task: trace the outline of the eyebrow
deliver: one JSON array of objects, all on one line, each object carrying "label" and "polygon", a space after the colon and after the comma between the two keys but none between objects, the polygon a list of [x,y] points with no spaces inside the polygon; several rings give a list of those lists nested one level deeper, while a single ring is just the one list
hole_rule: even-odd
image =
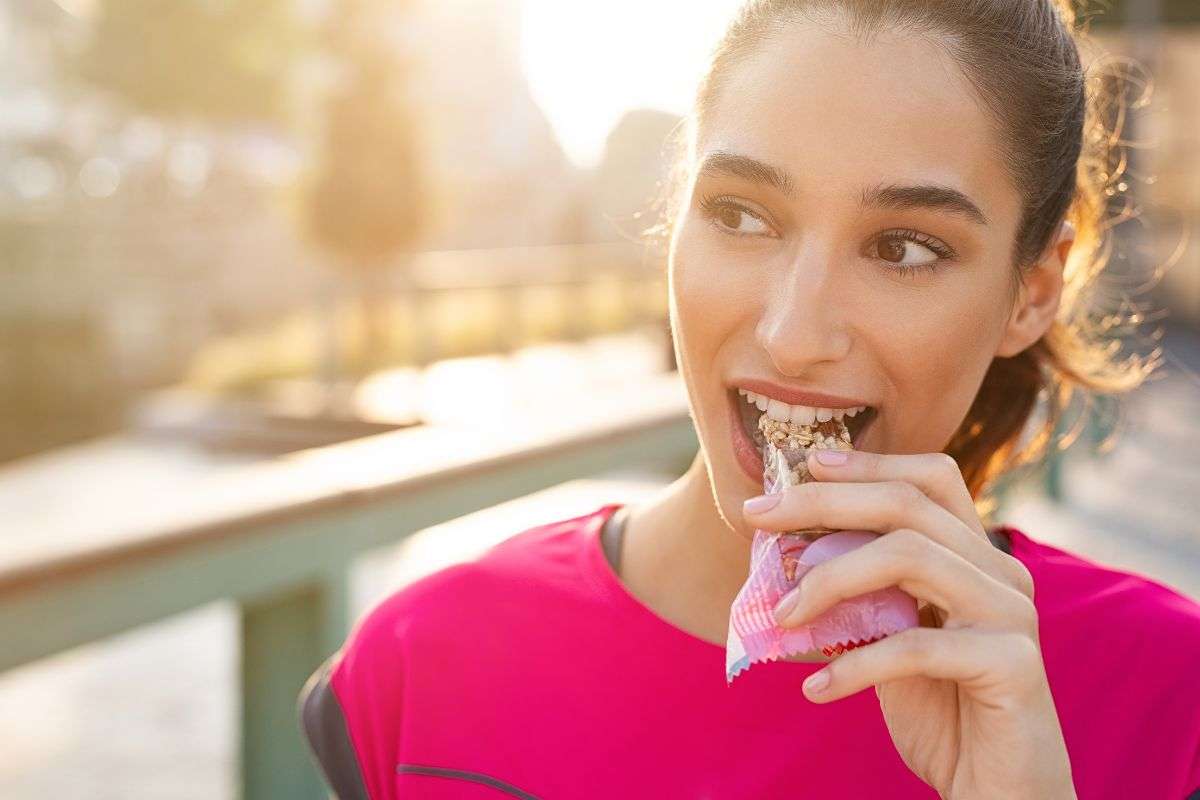
[{"label": "eyebrow", "polygon": [[[926,208],[958,214],[980,225],[988,225],[988,219],[976,203],[961,191],[950,187],[932,184],[902,185],[882,183],[864,190],[860,199],[860,208],[872,206],[895,209]],[[723,174],[772,187],[788,198],[796,197],[796,184],[787,172],[757,159],[724,151],[713,151],[706,156],[699,170],[701,174]]]}]

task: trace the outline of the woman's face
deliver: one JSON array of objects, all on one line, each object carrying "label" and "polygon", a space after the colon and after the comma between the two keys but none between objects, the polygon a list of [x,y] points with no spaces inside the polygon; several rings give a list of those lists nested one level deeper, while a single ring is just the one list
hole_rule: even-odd
[{"label": "woman's face", "polygon": [[739,506],[746,497],[762,492],[761,465],[746,432],[760,413],[738,389],[749,389],[789,405],[779,407],[799,420],[813,408],[872,407],[848,420],[857,448],[886,454],[942,451],[969,409],[993,356],[1003,348],[1015,296],[1010,254],[1018,220],[1019,198],[1001,158],[991,123],[956,64],[925,36],[887,31],[865,44],[834,28],[795,24],[730,73],[704,129],[698,133],[691,173],[672,239],[670,258],[671,313],[678,357],[716,498],[726,521],[746,537]]}]

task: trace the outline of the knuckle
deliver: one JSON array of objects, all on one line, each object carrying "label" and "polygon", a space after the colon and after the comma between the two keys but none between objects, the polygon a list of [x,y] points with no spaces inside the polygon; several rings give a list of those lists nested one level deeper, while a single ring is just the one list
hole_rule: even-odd
[{"label": "knuckle", "polygon": [[925,498],[924,494],[913,484],[903,481],[894,481],[889,483],[887,489],[890,501],[903,510],[914,510]]},{"label": "knuckle", "polygon": [[1041,654],[1035,641],[1027,635],[1018,633],[1007,634],[1004,643],[1004,652],[1008,654],[1008,660],[1015,670],[1024,671],[1041,664]]},{"label": "knuckle", "polygon": [[795,485],[784,485],[780,491],[784,497],[785,501],[793,499],[798,497],[802,494],[801,490],[805,488],[809,484],[797,484]]},{"label": "knuckle", "polygon": [[828,504],[827,495],[821,482],[813,481],[788,487],[791,499],[789,505],[793,514],[798,515],[809,521],[819,519],[825,515]]},{"label": "knuckle", "polygon": [[911,628],[889,637],[895,640],[898,656],[910,664],[918,663],[935,651],[939,643],[938,639],[929,628],[917,627]]},{"label": "knuckle", "polygon": [[1012,575],[1014,588],[1022,595],[1032,601],[1034,594],[1034,583],[1032,574],[1025,564],[1017,559],[1009,556],[1009,568]]},{"label": "knuckle", "polygon": [[933,462],[933,473],[939,478],[956,481],[962,481],[962,473],[957,461],[951,455],[941,452],[930,455]]},{"label": "knuckle", "polygon": [[1014,599],[1012,617],[1019,624],[1021,631],[1036,632],[1038,627],[1038,615],[1036,607],[1030,598],[1021,593],[1014,593]]},{"label": "knuckle", "polygon": [[802,576],[803,592],[808,598],[822,597],[834,589],[830,581],[831,572],[825,564],[818,564],[810,569]]},{"label": "knuckle", "polygon": [[783,491],[786,496],[795,500],[807,503],[818,501],[822,495],[821,489],[823,484],[818,481],[809,481],[809,482],[786,486]]},{"label": "knuckle", "polygon": [[905,566],[923,563],[927,558],[929,540],[923,535],[913,529],[902,528],[891,532],[885,538],[891,545],[894,559],[903,562]]},{"label": "knuckle", "polygon": [[797,510],[810,508],[818,496],[809,489],[817,484],[814,483],[783,486],[781,492],[783,500],[771,511],[778,512],[783,512],[787,514],[794,514]]},{"label": "knuckle", "polygon": [[864,478],[868,480],[878,480],[885,470],[884,460],[879,454],[862,451],[857,451],[856,456],[862,464]]}]

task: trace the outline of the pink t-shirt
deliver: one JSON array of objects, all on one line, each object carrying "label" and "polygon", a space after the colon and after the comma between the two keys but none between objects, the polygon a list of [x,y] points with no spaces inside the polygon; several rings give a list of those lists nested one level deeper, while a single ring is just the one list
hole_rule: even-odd
[{"label": "pink t-shirt", "polygon": [[[936,798],[934,791],[909,771],[892,745],[873,690],[822,706],[805,700],[799,684],[820,665],[786,662],[759,664],[726,685],[724,648],[691,635],[658,617],[624,589],[603,554],[598,532],[619,505],[611,503],[588,515],[531,529],[504,541],[476,560],[440,571],[393,593],[358,622],[343,648],[328,661],[324,677],[348,740],[345,750],[372,800],[523,797],[541,800],[643,798],[734,799],[739,798],[838,797]],[[1184,798],[1200,786],[1200,605],[1148,579],[1096,565],[1007,528],[1014,553],[1034,575],[1046,668],[1070,754],[1079,798]]]}]

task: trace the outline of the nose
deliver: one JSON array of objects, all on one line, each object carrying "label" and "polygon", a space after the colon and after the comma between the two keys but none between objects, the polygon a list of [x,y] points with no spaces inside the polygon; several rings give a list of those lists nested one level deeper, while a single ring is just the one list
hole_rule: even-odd
[{"label": "nose", "polygon": [[852,335],[845,322],[848,298],[839,296],[839,284],[836,273],[837,269],[827,253],[821,254],[814,249],[797,256],[768,292],[761,317],[756,327],[756,337],[780,373],[789,376],[803,375],[821,362],[835,362],[846,358],[852,344]]}]

